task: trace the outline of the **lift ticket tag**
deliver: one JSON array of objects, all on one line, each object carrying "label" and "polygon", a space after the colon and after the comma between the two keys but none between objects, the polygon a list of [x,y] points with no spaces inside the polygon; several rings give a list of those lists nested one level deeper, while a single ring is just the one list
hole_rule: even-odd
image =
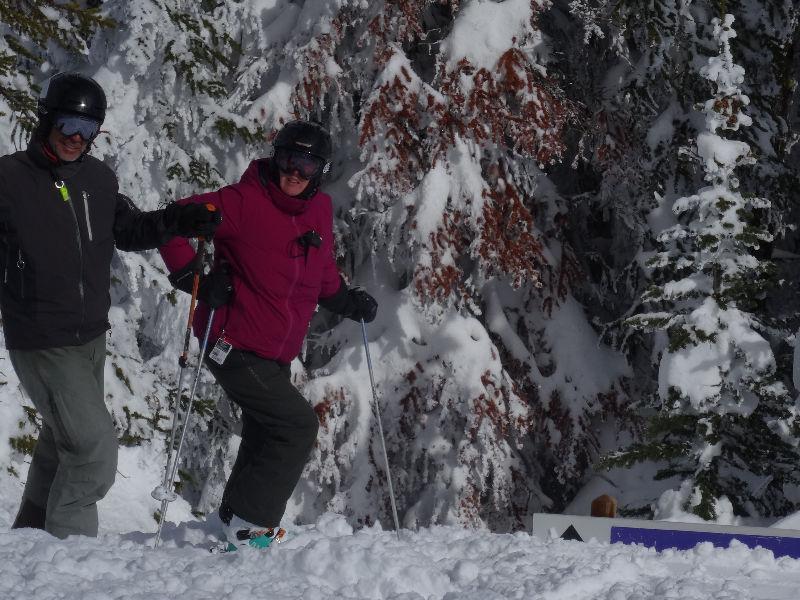
[{"label": "lift ticket tag", "polygon": [[228,355],[232,349],[232,345],[223,338],[225,337],[220,337],[212,350],[209,354],[209,359],[222,366]]}]

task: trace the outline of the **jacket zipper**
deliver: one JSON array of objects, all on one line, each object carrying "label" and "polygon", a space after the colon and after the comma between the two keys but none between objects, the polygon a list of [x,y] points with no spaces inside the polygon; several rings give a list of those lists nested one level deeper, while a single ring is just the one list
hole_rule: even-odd
[{"label": "jacket zipper", "polygon": [[75,334],[77,341],[80,341],[80,335],[83,325],[85,317],[85,295],[83,277],[83,255],[81,238],[77,213],[68,190],[63,180],[55,182],[56,187],[59,191],[64,201],[70,206],[71,212],[75,226],[75,230],[79,256],[79,266],[80,270],[79,275],[78,289],[81,307],[81,317],[78,329]]},{"label": "jacket zipper", "polygon": [[[292,331],[294,318],[291,303],[291,297],[299,278],[299,271],[296,260],[291,260],[294,267],[295,276],[292,282],[285,302],[286,308],[286,313],[288,316],[288,323],[287,332],[279,347],[278,353],[276,358],[280,358],[284,350],[285,345]],[[295,228],[295,233],[299,235],[299,230],[296,223],[296,218],[292,215],[291,221]]]},{"label": "jacket zipper", "polygon": [[83,191],[82,194],[85,216],[86,220],[86,224],[88,236],[88,240],[91,242],[93,241],[93,237],[90,218],[88,202],[88,195],[86,191]]}]

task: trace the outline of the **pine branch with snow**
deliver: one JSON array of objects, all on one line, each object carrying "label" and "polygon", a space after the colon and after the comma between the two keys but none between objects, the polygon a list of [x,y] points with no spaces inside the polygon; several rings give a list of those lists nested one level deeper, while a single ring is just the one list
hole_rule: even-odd
[{"label": "pine branch with snow", "polygon": [[0,117],[7,117],[18,123],[21,131],[16,132],[22,137],[35,126],[38,85],[38,71],[48,59],[48,51],[51,45],[60,52],[88,55],[90,41],[96,29],[114,27],[114,21],[101,14],[97,8],[82,7],[76,2],[67,3],[50,0],[32,0],[25,2],[4,2],[0,8]]}]

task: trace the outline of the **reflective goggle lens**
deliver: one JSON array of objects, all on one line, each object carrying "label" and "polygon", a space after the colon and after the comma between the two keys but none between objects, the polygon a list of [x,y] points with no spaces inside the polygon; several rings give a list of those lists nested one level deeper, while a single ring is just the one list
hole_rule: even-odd
[{"label": "reflective goggle lens", "polygon": [[278,148],[275,152],[274,157],[279,170],[285,173],[291,173],[295,171],[304,179],[312,179],[321,173],[324,167],[324,163],[321,159],[305,153],[285,148]]},{"label": "reflective goggle lens", "polygon": [[75,115],[60,115],[55,122],[55,126],[64,136],[69,137],[78,134],[85,140],[91,139],[99,132],[100,124],[98,121],[86,117]]}]

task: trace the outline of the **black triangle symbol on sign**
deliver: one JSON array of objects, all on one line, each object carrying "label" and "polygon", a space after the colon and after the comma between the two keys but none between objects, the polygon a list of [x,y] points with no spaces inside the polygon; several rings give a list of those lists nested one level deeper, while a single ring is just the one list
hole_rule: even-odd
[{"label": "black triangle symbol on sign", "polygon": [[560,535],[561,539],[573,541],[579,541],[583,542],[584,541],[572,524]]}]

